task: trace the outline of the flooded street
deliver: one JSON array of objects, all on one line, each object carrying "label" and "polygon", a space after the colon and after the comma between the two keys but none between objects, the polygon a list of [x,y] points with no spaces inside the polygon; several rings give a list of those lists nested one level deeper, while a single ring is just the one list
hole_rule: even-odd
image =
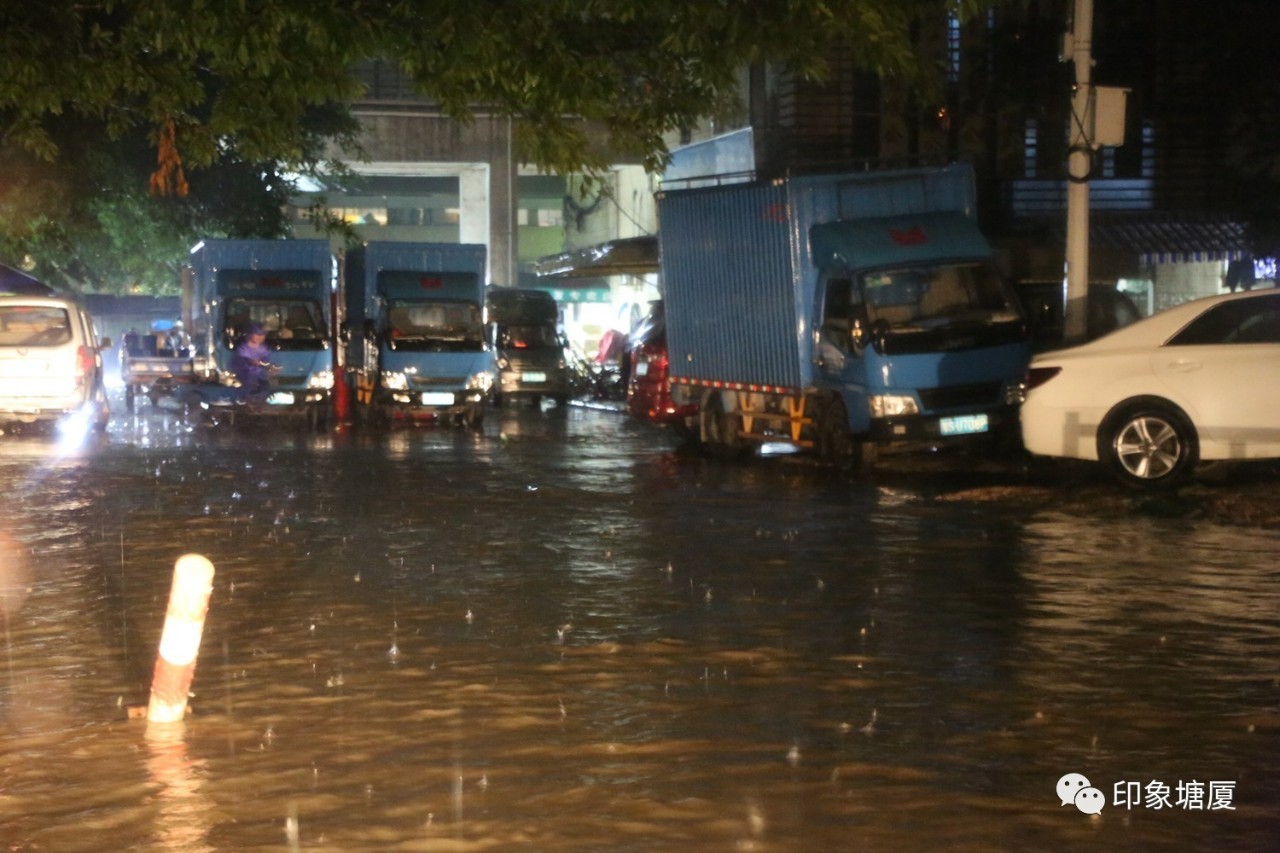
[{"label": "flooded street", "polygon": [[[430,428],[320,435],[283,429],[188,430],[177,417],[117,409],[106,439],[78,450],[38,436],[0,438],[0,583],[5,623],[0,692],[0,845],[11,851],[658,851],[1273,849],[1280,824],[1280,533],[1140,514],[1082,516],[1059,507],[933,500],[928,479],[845,475],[779,458],[732,466],[673,452],[667,437],[610,411],[492,410],[481,433]],[[175,559],[187,551],[207,555],[217,571],[186,723],[154,727],[126,712],[146,702]],[[1078,772],[1106,797],[1097,816],[1059,797],[1058,781]]]}]

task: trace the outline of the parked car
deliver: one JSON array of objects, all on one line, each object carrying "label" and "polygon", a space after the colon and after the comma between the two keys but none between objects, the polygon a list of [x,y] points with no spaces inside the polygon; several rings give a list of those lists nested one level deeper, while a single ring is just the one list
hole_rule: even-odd
[{"label": "parked car", "polygon": [[1033,454],[1103,461],[1126,484],[1147,488],[1167,487],[1186,480],[1199,460],[1280,458],[1280,291],[1273,289],[1209,297],[1173,307],[1087,344],[1036,356],[1029,366],[1020,426],[1025,448]]},{"label": "parked car", "polygon": [[630,414],[637,419],[673,428],[678,433],[691,433],[695,427],[698,408],[696,404],[679,404],[672,400],[668,371],[668,360],[663,302],[659,300],[652,304],[650,311],[631,333],[630,366],[627,391],[627,403]]},{"label": "parked car", "polygon": [[91,317],[83,305],[76,300],[54,295],[0,295],[0,427],[15,423],[28,424],[81,423],[104,430],[109,420],[109,405],[105,389],[102,350],[111,347],[108,338],[99,340]]}]

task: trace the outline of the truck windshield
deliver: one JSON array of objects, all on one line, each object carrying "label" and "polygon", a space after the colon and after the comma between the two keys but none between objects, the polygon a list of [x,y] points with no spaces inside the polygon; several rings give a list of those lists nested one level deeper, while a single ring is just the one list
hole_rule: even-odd
[{"label": "truck windshield", "polygon": [[554,324],[520,325],[500,325],[498,338],[499,346],[503,349],[538,349],[553,348],[559,345]]},{"label": "truck windshield", "polygon": [[436,348],[462,350],[480,350],[483,346],[482,312],[479,304],[463,301],[390,300],[387,305],[386,322],[386,335],[394,348],[400,348],[404,345],[423,344]]},{"label": "truck windshield", "polygon": [[894,330],[931,329],[956,324],[1016,322],[1020,317],[1002,280],[992,265],[982,262],[881,270],[861,276],[861,288],[870,322],[882,321]]},{"label": "truck windshield", "polygon": [[258,323],[266,330],[268,345],[278,349],[322,349],[327,336],[323,315],[317,302],[309,299],[246,299],[238,298],[229,300],[226,307],[227,335],[233,341],[239,340],[251,323]]}]

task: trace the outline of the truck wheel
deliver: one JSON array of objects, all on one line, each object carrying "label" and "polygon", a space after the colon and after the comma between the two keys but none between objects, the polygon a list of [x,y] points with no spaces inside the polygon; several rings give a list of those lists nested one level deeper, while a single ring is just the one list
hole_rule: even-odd
[{"label": "truck wheel", "polygon": [[844,470],[855,468],[860,460],[860,442],[855,439],[848,426],[847,410],[842,400],[834,398],[820,410],[817,434],[817,448],[819,457],[824,461]]},{"label": "truck wheel", "polygon": [[737,414],[726,411],[721,394],[713,394],[702,409],[703,431],[712,454],[721,459],[739,459],[744,453],[743,441],[739,435],[740,419]]},{"label": "truck wheel", "polygon": [[482,425],[484,413],[484,402],[477,402],[469,405],[464,416],[466,426],[473,429],[479,428]]}]

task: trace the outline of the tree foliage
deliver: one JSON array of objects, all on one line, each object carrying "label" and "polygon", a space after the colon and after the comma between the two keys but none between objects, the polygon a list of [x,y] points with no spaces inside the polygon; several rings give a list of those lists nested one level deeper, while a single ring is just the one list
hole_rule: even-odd
[{"label": "tree foliage", "polygon": [[[362,94],[351,68],[359,59],[382,58],[399,65],[448,115],[467,122],[477,107],[513,116],[524,160],[558,173],[603,169],[609,156],[591,147],[583,120],[606,128],[613,153],[639,156],[654,170],[665,161],[664,134],[696,123],[732,98],[738,70],[749,62],[776,62],[818,77],[833,45],[843,44],[864,68],[927,85],[931,69],[922,65],[913,48],[912,29],[920,15],[957,7],[971,12],[997,0],[359,0],[328,4],[307,0],[46,0],[0,6],[0,151],[8,176],[0,184],[0,249],[68,258],[95,223],[105,256],[120,237],[208,228],[213,199],[200,188],[226,180],[218,175],[261,171],[260,200],[277,201],[285,172],[323,170],[324,142],[335,135],[354,139],[343,109]],[[250,216],[248,224],[219,223],[230,231],[276,233],[282,224]],[[96,274],[102,280],[131,266],[121,262]]]}]

